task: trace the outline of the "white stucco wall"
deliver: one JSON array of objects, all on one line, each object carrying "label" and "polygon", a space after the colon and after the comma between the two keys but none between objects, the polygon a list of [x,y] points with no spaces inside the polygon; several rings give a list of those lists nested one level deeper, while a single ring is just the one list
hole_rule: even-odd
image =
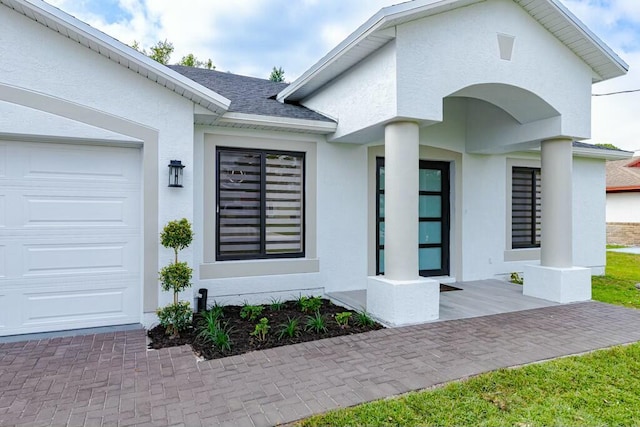
[{"label": "white stucco wall", "polygon": [[[398,115],[435,120],[442,119],[442,104],[440,100],[452,93],[471,85],[487,83],[501,83],[525,89],[536,94],[556,109],[562,116],[562,135],[588,137],[590,133],[591,69],[520,7],[511,0],[489,0],[398,26],[396,44],[398,91]],[[499,33],[515,37],[515,42],[512,61],[500,59],[497,37]]]},{"label": "white stucco wall", "polygon": [[[129,70],[69,39],[3,6],[0,9],[0,27],[2,31],[2,42],[0,46],[0,57],[12,59],[0,61],[0,82],[69,101],[87,107],[87,114],[92,114],[90,108],[110,114],[158,131],[159,194],[158,207],[159,232],[167,221],[183,217],[193,219],[193,104],[186,99]],[[36,130],[41,135],[49,135],[74,137],[76,130],[87,127],[81,124],[74,125],[68,120],[53,120],[49,124],[41,123]],[[170,159],[181,159],[186,166],[184,174],[184,189],[167,188],[167,165]],[[171,250],[158,247],[160,267],[169,263],[172,257]],[[180,259],[193,264],[192,248],[180,253]],[[163,305],[170,301],[170,295],[162,295],[158,304]],[[28,129],[17,130],[26,133]]]},{"label": "white stucco wall", "polygon": [[617,223],[640,223],[640,192],[623,192],[619,193],[606,193],[606,222]]},{"label": "white stucco wall", "polygon": [[590,267],[593,274],[604,274],[604,267],[606,263],[606,226],[605,211],[606,199],[605,184],[606,180],[605,173],[605,160],[574,157],[573,168],[573,260],[575,266]]},{"label": "white stucco wall", "polygon": [[311,96],[304,100],[303,104],[310,109],[318,111],[338,121],[338,127],[336,132],[332,137],[337,138],[390,119],[397,116],[396,87],[396,69],[395,42],[392,41],[368,57],[360,63]]}]

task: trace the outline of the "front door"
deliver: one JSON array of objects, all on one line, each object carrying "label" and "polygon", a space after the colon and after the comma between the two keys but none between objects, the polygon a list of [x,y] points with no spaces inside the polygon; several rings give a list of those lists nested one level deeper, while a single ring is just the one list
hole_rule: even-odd
[{"label": "front door", "polygon": [[[449,240],[450,200],[449,163],[420,160],[419,183],[419,225],[418,232],[419,274],[423,277],[449,275]],[[377,220],[377,275],[384,274],[385,192],[384,158],[377,158],[377,196],[376,200]]]}]

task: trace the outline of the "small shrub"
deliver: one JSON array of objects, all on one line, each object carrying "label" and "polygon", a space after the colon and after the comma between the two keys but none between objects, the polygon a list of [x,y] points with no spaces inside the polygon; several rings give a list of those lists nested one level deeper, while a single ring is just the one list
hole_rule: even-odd
[{"label": "small shrub", "polygon": [[306,328],[308,331],[312,331],[319,334],[327,332],[326,322],[324,316],[317,310],[314,315],[307,316]]},{"label": "small shrub", "polygon": [[179,336],[179,332],[184,331],[191,323],[193,313],[189,303],[185,301],[181,301],[175,304],[170,304],[164,307],[157,309],[156,313],[162,326],[165,327],[166,333],[175,337]]},{"label": "small shrub", "polygon": [[335,318],[336,322],[340,327],[344,329],[348,326],[348,322],[350,318],[352,315],[352,313],[347,311],[348,312],[343,312],[335,314]]},{"label": "small shrub", "polygon": [[199,338],[219,349],[221,352],[230,351],[231,347],[231,343],[230,334],[232,331],[227,324],[222,325],[218,320],[213,322],[205,322],[201,327],[197,336]]},{"label": "small shrub", "polygon": [[264,308],[263,306],[250,305],[247,303],[245,303],[242,308],[240,312],[240,317],[243,319],[247,319],[250,321],[254,321],[261,315]]},{"label": "small shrub", "polygon": [[322,298],[318,296],[312,297],[300,297],[299,304],[302,312],[307,313],[313,313],[319,311],[322,306]]},{"label": "small shrub", "polygon": [[524,280],[523,279],[517,272],[512,272],[510,275],[510,282],[515,284],[522,285],[523,285]]},{"label": "small shrub", "polygon": [[283,309],[284,307],[284,303],[282,300],[274,298],[272,298],[269,306],[272,311],[279,311]]},{"label": "small shrub", "polygon": [[288,317],[287,322],[279,325],[279,334],[278,336],[280,340],[284,337],[293,338],[299,336],[300,333],[299,328],[299,319],[295,318],[292,319]]},{"label": "small shrub", "polygon": [[264,341],[268,332],[270,328],[268,324],[268,319],[264,317],[262,318],[261,318],[258,324],[257,323],[254,330],[251,334],[252,336],[256,336],[259,341]]},{"label": "small shrub", "polygon": [[363,310],[357,313],[356,312],[355,322],[358,326],[365,327],[373,326],[376,322],[371,318],[370,314],[365,310]]}]

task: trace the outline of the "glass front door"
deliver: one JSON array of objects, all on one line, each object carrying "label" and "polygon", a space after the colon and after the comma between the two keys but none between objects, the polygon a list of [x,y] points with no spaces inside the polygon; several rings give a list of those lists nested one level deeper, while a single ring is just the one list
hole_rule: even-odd
[{"label": "glass front door", "polygon": [[[445,275],[449,275],[449,232],[450,204],[449,163],[428,161],[421,160],[419,175],[419,223],[418,234],[419,274],[424,277]],[[385,177],[384,158],[377,158],[377,274],[384,274],[385,203]]]}]

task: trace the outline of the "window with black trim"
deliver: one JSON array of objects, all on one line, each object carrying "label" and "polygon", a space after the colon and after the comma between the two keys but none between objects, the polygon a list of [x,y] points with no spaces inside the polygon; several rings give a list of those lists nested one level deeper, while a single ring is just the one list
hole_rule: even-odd
[{"label": "window with black trim", "polygon": [[304,153],[267,150],[221,148],[217,149],[217,210],[217,229],[216,260],[233,260],[296,257],[304,257],[304,176],[305,160]]},{"label": "window with black trim", "polygon": [[541,223],[541,172],[540,168],[520,167],[512,167],[512,249],[540,247]]}]

